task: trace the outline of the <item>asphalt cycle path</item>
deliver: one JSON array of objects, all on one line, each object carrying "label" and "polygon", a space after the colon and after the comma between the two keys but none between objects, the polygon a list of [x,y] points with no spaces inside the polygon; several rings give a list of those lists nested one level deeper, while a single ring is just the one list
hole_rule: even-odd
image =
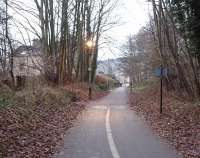
[{"label": "asphalt cycle path", "polygon": [[180,158],[176,151],[164,141],[154,135],[149,127],[129,108],[128,101],[128,93],[126,87],[121,87],[112,91],[110,94],[103,98],[95,101],[91,101],[85,110],[79,117],[72,128],[66,132],[64,139],[64,143],[59,152],[55,156],[55,158]]}]

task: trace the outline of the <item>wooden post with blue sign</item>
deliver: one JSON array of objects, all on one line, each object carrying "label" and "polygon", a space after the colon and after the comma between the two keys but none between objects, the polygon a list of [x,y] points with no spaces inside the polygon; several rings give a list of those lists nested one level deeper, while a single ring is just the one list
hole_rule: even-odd
[{"label": "wooden post with blue sign", "polygon": [[155,72],[154,72],[156,77],[159,77],[160,79],[160,114],[162,114],[163,110],[163,77],[165,76],[166,78],[168,71],[165,67],[164,69],[162,63],[160,66],[155,68]]},{"label": "wooden post with blue sign", "polygon": [[160,114],[162,114],[163,110],[163,67],[161,64],[160,69]]}]

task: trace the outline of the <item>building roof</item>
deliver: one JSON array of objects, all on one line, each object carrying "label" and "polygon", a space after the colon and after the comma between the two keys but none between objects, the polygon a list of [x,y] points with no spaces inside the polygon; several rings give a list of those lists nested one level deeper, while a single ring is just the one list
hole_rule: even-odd
[{"label": "building roof", "polygon": [[27,56],[31,56],[29,55],[34,56],[40,55],[40,48],[38,48],[31,46],[21,45],[23,46],[19,46],[16,50],[15,48],[14,55],[16,57]]}]

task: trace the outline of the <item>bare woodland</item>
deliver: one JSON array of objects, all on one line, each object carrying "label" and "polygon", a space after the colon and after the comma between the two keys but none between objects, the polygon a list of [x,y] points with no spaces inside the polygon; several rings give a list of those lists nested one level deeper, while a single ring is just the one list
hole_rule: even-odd
[{"label": "bare woodland", "polygon": [[[12,85],[14,85],[13,64],[13,57],[15,54],[15,49],[20,45],[31,45],[33,37],[41,42],[41,51],[42,64],[36,64],[36,68],[40,69],[46,80],[62,85],[66,81],[76,80],[79,81],[89,81],[94,82],[94,78],[96,71],[97,60],[100,42],[100,40],[105,32],[117,23],[117,18],[112,16],[113,11],[119,5],[117,0],[59,0],[56,1],[52,0],[32,0],[26,3],[25,1],[4,0],[0,2],[1,3],[0,8],[0,40],[1,44],[0,49],[0,56],[2,75],[12,80]],[[91,75],[89,75],[89,71],[91,68]],[[90,41],[90,45],[86,44]]]},{"label": "bare woodland", "polygon": [[[180,2],[176,1],[159,0],[159,1],[152,0],[148,2],[151,4],[153,13],[147,25],[141,29],[137,35],[132,36],[128,37],[126,44],[121,48],[123,52],[122,63],[120,67],[125,74],[129,76],[133,84],[137,84],[151,78],[153,76],[153,72],[155,68],[161,65],[168,70],[168,74],[165,78],[166,87],[171,90],[175,90],[183,95],[187,95],[191,97],[198,96],[200,95],[199,72],[199,59],[198,55],[199,51],[197,46],[193,46],[194,41],[190,38],[190,34],[193,34],[193,30],[191,28],[188,32],[185,25],[185,30],[180,29],[181,22],[176,19],[186,16],[184,24],[187,24],[188,19],[186,18],[190,16],[195,16],[195,2],[182,3],[182,7]],[[183,15],[179,13],[181,13],[181,7],[184,9],[184,6],[188,11],[183,10]],[[146,76],[143,74],[151,74]]]},{"label": "bare woodland", "polygon": [[[199,0],[147,0],[146,4],[150,5],[149,21],[139,30],[137,34],[128,36],[126,42],[120,47],[121,57],[106,61],[98,61],[99,50],[107,45],[113,45],[107,31],[119,24],[120,18],[118,10],[121,6],[121,0],[0,0],[0,157],[52,157],[55,153],[57,147],[68,129],[72,127],[74,120],[85,107],[84,103],[90,99],[98,99],[109,93],[110,88],[122,86],[115,75],[121,75],[125,83],[129,80],[131,89],[148,84],[142,91],[137,90],[129,93],[129,100],[125,102],[136,112],[149,122],[153,129],[157,130],[160,135],[170,141],[177,150],[186,158],[197,158],[200,154],[200,145],[199,136],[200,126],[199,122],[200,118],[199,100],[200,94],[200,74],[199,70],[200,62],[200,5]],[[159,79],[163,79],[164,86],[163,93],[163,113],[159,114],[160,88]],[[161,67],[168,71],[165,75],[155,78],[154,70]],[[103,68],[107,69],[107,75],[104,71],[96,75],[97,63],[103,63]],[[112,110],[112,104],[107,101],[106,110]],[[123,116],[129,118],[126,110],[118,109],[127,113]],[[26,81],[24,85],[19,88],[18,84]],[[113,70],[111,60],[117,68]],[[93,87],[93,93],[91,98],[89,97]],[[119,121],[123,115],[119,115]],[[98,117],[95,121],[102,118]],[[124,131],[129,130],[125,127]],[[94,132],[99,130],[90,130]]]}]

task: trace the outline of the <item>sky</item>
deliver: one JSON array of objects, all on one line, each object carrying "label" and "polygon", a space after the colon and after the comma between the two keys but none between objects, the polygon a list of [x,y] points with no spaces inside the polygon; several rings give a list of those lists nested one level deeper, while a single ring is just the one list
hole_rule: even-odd
[{"label": "sky", "polygon": [[118,11],[121,18],[121,20],[120,25],[113,28],[107,32],[105,34],[111,37],[113,41],[111,45],[108,47],[101,48],[99,54],[99,60],[104,60],[108,59],[115,58],[119,57],[121,53],[120,52],[116,47],[121,47],[119,46],[126,42],[126,40],[127,36],[136,34],[140,29],[140,28],[146,24],[149,18],[150,6],[149,7],[150,4],[146,1],[148,0],[119,0],[122,1],[122,5],[116,11],[117,13]]},{"label": "sky", "polygon": [[[109,46],[105,45],[103,45],[100,49],[98,59],[100,60],[104,60],[119,57],[121,53],[120,52],[118,48],[126,42],[126,40],[127,36],[136,34],[140,29],[140,28],[146,24],[149,18],[149,6],[150,4],[146,1],[148,0],[119,0],[120,4],[116,9],[113,14],[114,15],[118,15],[120,18],[119,26],[114,27],[110,30],[105,33],[105,35],[111,38],[111,42],[109,42]],[[34,0],[17,0],[20,2],[26,2],[27,8],[31,7],[31,9],[34,5],[34,2],[33,4],[29,3]],[[21,35],[18,30],[17,32],[16,30],[16,36],[20,36],[21,38]],[[23,15],[26,17],[29,15]],[[22,20],[20,20],[22,24],[23,24]]]}]

